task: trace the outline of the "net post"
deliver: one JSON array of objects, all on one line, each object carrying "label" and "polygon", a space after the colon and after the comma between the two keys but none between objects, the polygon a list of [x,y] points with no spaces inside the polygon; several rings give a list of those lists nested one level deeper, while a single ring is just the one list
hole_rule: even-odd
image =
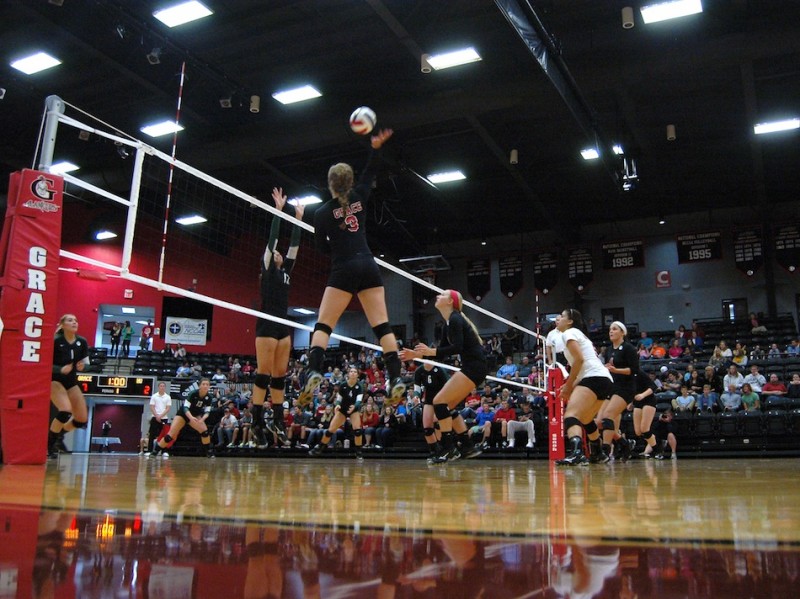
[{"label": "net post", "polygon": [[38,168],[40,170],[49,172],[52,163],[55,147],[58,125],[58,116],[65,113],[65,105],[62,99],[56,95],[52,95],[47,97],[45,102],[46,116],[40,160]]},{"label": "net post", "polygon": [[142,171],[145,154],[145,150],[139,145],[136,149],[134,165],[132,176],[127,219],[121,264],[122,272],[127,273],[129,270],[132,253],[141,185]]}]

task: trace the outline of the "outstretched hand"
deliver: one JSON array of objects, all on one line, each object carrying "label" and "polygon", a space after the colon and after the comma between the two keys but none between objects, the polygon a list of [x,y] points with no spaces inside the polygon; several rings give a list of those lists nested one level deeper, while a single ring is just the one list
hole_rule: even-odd
[{"label": "outstretched hand", "polygon": [[287,199],[281,188],[274,187],[272,191],[272,197],[275,202],[276,207],[279,211],[283,211],[283,209],[286,203]]},{"label": "outstretched hand", "polygon": [[379,149],[393,134],[393,129],[382,129],[371,137],[371,145],[373,149]]}]

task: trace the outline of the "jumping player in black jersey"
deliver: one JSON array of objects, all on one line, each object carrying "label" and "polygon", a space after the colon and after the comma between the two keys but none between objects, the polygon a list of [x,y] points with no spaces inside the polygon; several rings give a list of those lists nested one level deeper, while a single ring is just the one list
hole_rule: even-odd
[{"label": "jumping player in black jersey", "polygon": [[[258,317],[256,327],[256,344],[257,364],[252,397],[253,405],[252,413],[254,430],[259,443],[263,443],[264,405],[269,386],[273,415],[272,423],[275,433],[284,444],[288,443],[283,416],[283,406],[286,374],[292,345],[289,326]],[[285,257],[276,251],[282,219],[274,215],[272,222],[269,239],[262,259],[260,281],[261,311],[285,319],[287,315],[290,277],[298,251],[301,231],[297,225],[293,225],[289,247]],[[282,188],[273,188],[272,195],[277,209],[282,212],[287,204]],[[302,220],[304,207],[298,205],[294,210],[296,219]]]},{"label": "jumping player in black jersey", "polygon": [[461,371],[455,372],[433,399],[434,413],[439,423],[442,439],[442,449],[432,462],[440,463],[464,457],[474,457],[481,452],[472,446],[469,435],[461,417],[457,416],[456,420],[461,420],[457,427],[464,426],[464,432],[459,433],[459,440],[462,444],[462,451],[457,450],[454,430],[454,418],[450,411],[464,400],[471,390],[482,385],[488,370],[482,347],[482,340],[475,326],[461,311],[463,299],[460,293],[454,290],[447,290],[436,296],[435,306],[446,322],[442,343],[438,348],[432,348],[420,343],[413,349],[404,349],[401,355],[403,361],[417,358],[432,357],[439,360],[460,353],[462,366]]},{"label": "jumping player in black jersey", "polygon": [[393,133],[392,129],[384,129],[371,137],[372,152],[358,184],[353,188],[353,170],[350,165],[339,163],[330,167],[328,174],[328,187],[333,198],[317,209],[315,216],[315,239],[318,250],[331,254],[332,268],[319,310],[319,318],[312,335],[307,378],[298,400],[299,405],[307,405],[323,378],[325,351],[334,327],[352,299],[356,295],[381,346],[389,375],[390,389],[386,400],[393,406],[403,399],[406,387],[400,376],[401,367],[396,339],[388,321],[384,288],[379,269],[368,246],[366,236],[366,204],[376,175],[375,166],[377,152]]},{"label": "jumping player in black jersey", "polygon": [[425,439],[429,449],[430,454],[428,459],[432,461],[434,457],[441,452],[441,446],[437,438],[434,419],[434,412],[433,399],[442,389],[450,377],[446,370],[440,366],[426,362],[414,372],[414,385],[421,390],[423,402],[422,420]]},{"label": "jumping player in black jersey", "polygon": [[[609,336],[612,346],[609,359],[605,366],[613,377],[614,392],[610,400],[602,404],[598,417],[602,422],[603,449],[608,456],[611,452],[611,447],[620,425],[621,415],[634,400],[636,392],[635,376],[639,369],[639,359],[637,350],[633,345],[625,340],[627,333],[627,328],[621,321],[614,321],[609,328]],[[631,454],[630,446],[627,439],[622,439],[616,446],[620,451],[615,453],[615,459],[627,460]]]},{"label": "jumping player in black jersey", "polygon": [[58,453],[67,451],[63,441],[65,433],[78,428],[87,428],[88,412],[85,398],[78,384],[77,373],[84,370],[85,366],[89,364],[88,351],[88,344],[85,338],[77,335],[78,321],[74,314],[64,314],[59,321],[54,340],[53,367],[51,381],[51,401],[57,412],[50,425],[48,440],[48,457],[56,457]]},{"label": "jumping player in black jersey", "polygon": [[211,411],[212,397],[209,392],[211,384],[210,379],[202,378],[197,389],[192,390],[183,401],[180,406],[167,435],[155,444],[152,455],[157,457],[160,453],[165,460],[170,456],[165,450],[173,441],[177,439],[183,427],[187,424],[200,434],[202,445],[206,455],[211,458],[215,457],[214,451],[210,444],[210,435],[206,423]]},{"label": "jumping player in black jersey", "polygon": [[363,430],[360,412],[356,408],[356,403],[359,396],[363,395],[364,390],[359,380],[359,370],[353,366],[348,369],[347,379],[340,387],[339,394],[341,399],[340,404],[335,406],[335,414],[319,443],[309,450],[309,455],[316,457],[322,455],[336,432],[341,426],[348,417],[353,429],[356,459],[362,459],[361,448],[363,444]]},{"label": "jumping player in black jersey", "polygon": [[634,398],[633,422],[635,434],[643,439],[646,445],[639,457],[650,458],[656,443],[656,438],[650,429],[656,412],[656,397],[657,387],[648,374],[640,368],[636,374],[636,394]]}]

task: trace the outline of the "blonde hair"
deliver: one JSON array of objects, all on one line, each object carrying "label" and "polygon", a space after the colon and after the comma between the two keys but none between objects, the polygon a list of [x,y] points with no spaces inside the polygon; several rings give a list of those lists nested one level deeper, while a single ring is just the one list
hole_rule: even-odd
[{"label": "blonde hair", "polygon": [[328,188],[332,196],[344,207],[349,206],[349,194],[353,187],[354,175],[352,167],[345,163],[338,163],[331,166],[328,172]]},{"label": "blonde hair", "polygon": [[55,332],[55,336],[62,332],[63,328],[64,321],[69,317],[71,316],[75,318],[77,321],[77,318],[75,314],[70,313],[66,313],[59,319],[58,324]]},{"label": "blonde hair", "polygon": [[458,290],[448,289],[447,291],[453,303],[453,309],[461,314],[464,319],[470,326],[474,332],[480,346],[483,346],[483,340],[479,333],[477,328],[474,324],[462,311],[463,303],[463,296]]}]

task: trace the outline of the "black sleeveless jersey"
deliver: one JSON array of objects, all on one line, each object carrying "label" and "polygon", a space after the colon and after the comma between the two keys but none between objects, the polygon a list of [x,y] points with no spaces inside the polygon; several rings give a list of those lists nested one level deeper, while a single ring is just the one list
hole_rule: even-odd
[{"label": "black sleeveless jersey", "polygon": [[635,376],[639,369],[639,361],[638,354],[634,346],[628,342],[623,342],[617,349],[611,348],[610,360],[615,368],[630,368],[631,374],[629,375],[611,373],[614,381],[614,383],[628,385],[633,384]]},{"label": "black sleeveless jersey", "polygon": [[[88,357],[88,343],[86,339],[80,336],[76,336],[74,343],[69,343],[61,331],[55,335],[54,341],[53,370],[53,374],[60,374],[62,367],[71,364],[75,367],[77,363]],[[74,368],[73,372],[77,371]]]},{"label": "black sleeveless jersey", "polygon": [[184,399],[181,408],[182,410],[188,412],[195,417],[199,417],[206,413],[210,413],[212,400],[210,392],[206,394],[205,397],[201,397],[199,393],[199,389],[195,389]]},{"label": "black sleeveless jersey", "polygon": [[431,400],[444,386],[449,379],[449,375],[445,369],[435,365],[431,370],[424,369],[424,366],[419,366],[414,374],[414,384],[424,388],[424,397]]},{"label": "black sleeveless jersey", "polygon": [[261,266],[261,277],[260,284],[261,306],[262,311],[271,315],[286,318],[288,309],[289,299],[290,275],[288,271],[284,268],[277,268],[274,260],[270,261],[270,267],[266,268],[262,259]]},{"label": "black sleeveless jersey", "polygon": [[485,363],[485,358],[482,349],[482,342],[460,311],[453,311],[445,326],[441,345],[437,348],[435,356],[439,358],[460,354],[462,363],[473,363],[478,362]]}]

